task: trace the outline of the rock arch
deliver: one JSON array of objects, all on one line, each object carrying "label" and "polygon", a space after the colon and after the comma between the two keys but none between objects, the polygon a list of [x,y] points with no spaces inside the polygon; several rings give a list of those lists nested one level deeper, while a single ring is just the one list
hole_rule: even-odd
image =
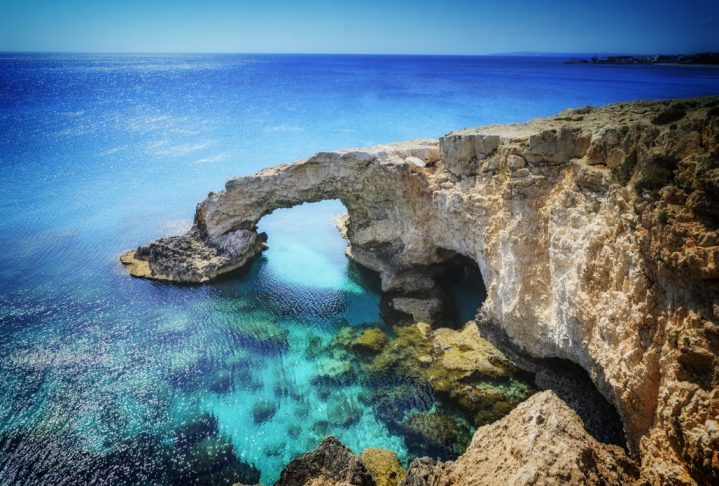
[{"label": "rock arch", "polygon": [[[425,140],[359,150],[331,152],[229,181],[222,192],[211,194],[198,206],[192,230],[183,236],[162,239],[124,254],[122,260],[136,276],[185,282],[202,282],[239,267],[261,251],[264,238],[255,231],[258,219],[275,208],[332,198],[340,199],[348,209],[348,253],[358,262],[381,273],[383,290],[413,291],[428,286],[427,277],[416,270],[446,259],[445,249],[471,257],[478,263],[488,294],[482,312],[504,332],[511,343],[532,356],[566,358],[586,369],[600,392],[619,409],[632,450],[640,452],[644,480],[669,483],[716,482],[719,444],[717,431],[719,359],[716,345],[719,326],[719,262],[717,155],[719,151],[719,97],[699,99],[628,103],[565,111],[558,116],[515,125],[483,127],[451,133],[437,141]],[[652,162],[663,157],[678,162],[672,171],[658,170]],[[682,117],[671,124],[661,122],[665,110],[681,111]]]},{"label": "rock arch", "polygon": [[183,236],[164,238],[125,253],[121,258],[133,276],[189,283],[201,283],[240,267],[262,251],[265,236],[257,232],[257,224],[262,217],[276,209],[329,199],[339,199],[348,210],[349,218],[343,231],[351,245],[350,253],[356,261],[384,275],[427,260],[427,253],[434,253],[429,240],[420,245],[409,239],[422,231],[419,221],[426,218],[426,206],[431,198],[431,190],[426,175],[427,167],[439,159],[438,141],[419,140],[410,142],[361,150],[319,153],[307,159],[266,169],[250,176],[236,178],[227,182],[224,191],[212,193],[197,206],[192,229]]}]

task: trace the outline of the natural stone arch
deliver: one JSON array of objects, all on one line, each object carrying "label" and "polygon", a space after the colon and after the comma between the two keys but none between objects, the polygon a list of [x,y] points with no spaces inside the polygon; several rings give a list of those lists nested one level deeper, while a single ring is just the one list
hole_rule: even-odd
[{"label": "natural stone arch", "polygon": [[421,176],[426,166],[439,160],[438,142],[431,140],[419,140],[387,146],[379,146],[359,151],[343,151],[320,153],[295,163],[276,166],[249,176],[235,178],[227,182],[224,191],[212,193],[197,206],[192,229],[185,235],[160,239],[123,255],[121,259],[132,275],[152,279],[194,283],[201,283],[241,267],[262,251],[265,235],[257,233],[257,225],[262,217],[277,209],[330,199],[339,199],[347,209],[349,218],[344,232],[351,245],[347,252],[360,263],[382,274],[393,274],[415,263],[427,261],[427,255],[434,252],[429,239],[416,237],[422,231],[416,222],[426,218],[426,206],[432,194],[427,177]]},{"label": "natural stone arch", "polygon": [[[251,177],[269,177],[265,185],[294,173],[320,194],[341,199],[351,214],[347,234],[355,261],[381,272],[383,289],[411,289],[424,281],[410,270],[441,261],[440,247],[471,256],[480,267],[488,293],[484,311],[522,351],[537,357],[561,357],[584,367],[602,394],[619,409],[632,450],[641,452],[643,474],[653,482],[691,482],[690,478],[716,479],[716,472],[702,451],[717,449],[717,438],[709,433],[707,418],[716,416],[716,333],[719,304],[719,246],[715,245],[717,216],[715,164],[719,138],[718,97],[704,99],[630,103],[565,111],[557,117],[510,125],[456,131],[437,142],[428,141],[325,154],[230,182],[227,189],[200,205],[193,230],[184,236],[159,240],[122,256],[133,274],[150,278],[201,282],[238,267],[261,250],[262,240],[253,227],[267,208],[244,208],[242,213],[222,204],[240,186],[252,191]],[[666,182],[653,161],[669,157],[679,163]],[[279,187],[261,193],[290,202],[302,192],[282,194]],[[661,122],[663,112],[679,109],[683,116],[671,125]]]}]

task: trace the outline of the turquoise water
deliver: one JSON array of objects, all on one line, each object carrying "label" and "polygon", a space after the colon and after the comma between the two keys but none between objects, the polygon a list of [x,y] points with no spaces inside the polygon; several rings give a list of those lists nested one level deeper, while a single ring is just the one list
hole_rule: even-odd
[{"label": "turquoise water", "polygon": [[[189,226],[196,203],[231,177],[323,150],[439,135],[452,129],[549,115],[566,107],[623,100],[719,93],[719,70],[705,67],[564,65],[559,59],[354,56],[56,56],[0,54],[0,242],[0,382],[5,386],[0,401],[0,483],[145,482],[207,480],[224,471],[252,477],[248,464],[256,466],[264,483],[271,483],[290,458],[315,446],[324,434],[333,433],[356,451],[368,446],[392,448],[405,463],[414,453],[401,435],[387,427],[363,395],[368,387],[359,379],[338,379],[323,387],[317,384],[317,375],[342,365],[323,349],[343,327],[379,322],[377,281],[345,260],[343,243],[332,221],[344,208],[335,200],[278,211],[261,221],[269,236],[270,249],[246,271],[204,286],[175,286],[128,278],[116,260],[120,252],[162,235],[178,234]],[[328,420],[339,403],[352,403],[360,418],[338,426]],[[274,415],[256,424],[252,409],[265,400],[275,405]],[[471,297],[457,289],[462,316],[471,315]],[[197,456],[197,444],[215,453]]]}]

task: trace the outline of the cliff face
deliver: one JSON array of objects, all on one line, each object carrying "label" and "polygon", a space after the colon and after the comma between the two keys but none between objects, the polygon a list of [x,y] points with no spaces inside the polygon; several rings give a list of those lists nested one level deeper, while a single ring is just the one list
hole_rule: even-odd
[{"label": "cliff face", "polygon": [[425,140],[360,150],[325,153],[229,181],[224,191],[212,194],[198,205],[194,227],[187,235],[159,240],[121,257],[136,276],[200,282],[240,266],[261,251],[263,238],[254,231],[259,218],[277,208],[330,198],[340,198],[350,213],[346,228],[351,258],[381,273],[383,288],[391,297],[389,305],[417,319],[435,299],[431,266],[459,253],[477,261],[489,294],[481,312],[484,320],[500,328],[513,345],[534,356],[567,358],[587,369],[596,385],[621,413],[631,450],[640,454],[643,480],[685,483],[719,481],[719,365],[719,231],[719,97],[667,102],[641,102],[565,111],[559,115],[522,124],[485,127],[451,133],[437,141]]}]

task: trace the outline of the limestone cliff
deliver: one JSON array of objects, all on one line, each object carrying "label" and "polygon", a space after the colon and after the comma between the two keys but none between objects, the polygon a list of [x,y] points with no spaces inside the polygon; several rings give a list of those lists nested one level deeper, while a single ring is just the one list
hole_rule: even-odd
[{"label": "limestone cliff", "polygon": [[621,485],[630,483],[637,479],[636,467],[621,447],[602,444],[586,433],[579,418],[553,392],[545,391],[531,397],[499,421],[479,428],[466,452],[456,461],[443,463],[429,463],[425,460],[418,460],[411,464],[403,486],[514,485],[592,484]]},{"label": "limestone cliff", "polygon": [[381,274],[383,289],[395,299],[390,304],[413,317],[430,313],[436,286],[429,268],[459,252],[478,263],[489,295],[481,311],[483,319],[499,328],[513,346],[533,356],[567,358],[588,370],[596,386],[620,411],[631,451],[640,455],[642,480],[685,484],[719,482],[719,231],[719,97],[696,99],[631,103],[568,110],[556,116],[513,125],[484,127],[450,133],[438,141],[424,140],[358,150],[329,152],[229,181],[223,191],[211,194],[198,206],[193,228],[187,235],[159,240],[122,256],[134,275],[152,278],[200,282],[240,266],[262,250],[263,237],[255,232],[259,218],[277,208],[329,198],[340,198],[350,213],[346,228],[350,257]]}]

